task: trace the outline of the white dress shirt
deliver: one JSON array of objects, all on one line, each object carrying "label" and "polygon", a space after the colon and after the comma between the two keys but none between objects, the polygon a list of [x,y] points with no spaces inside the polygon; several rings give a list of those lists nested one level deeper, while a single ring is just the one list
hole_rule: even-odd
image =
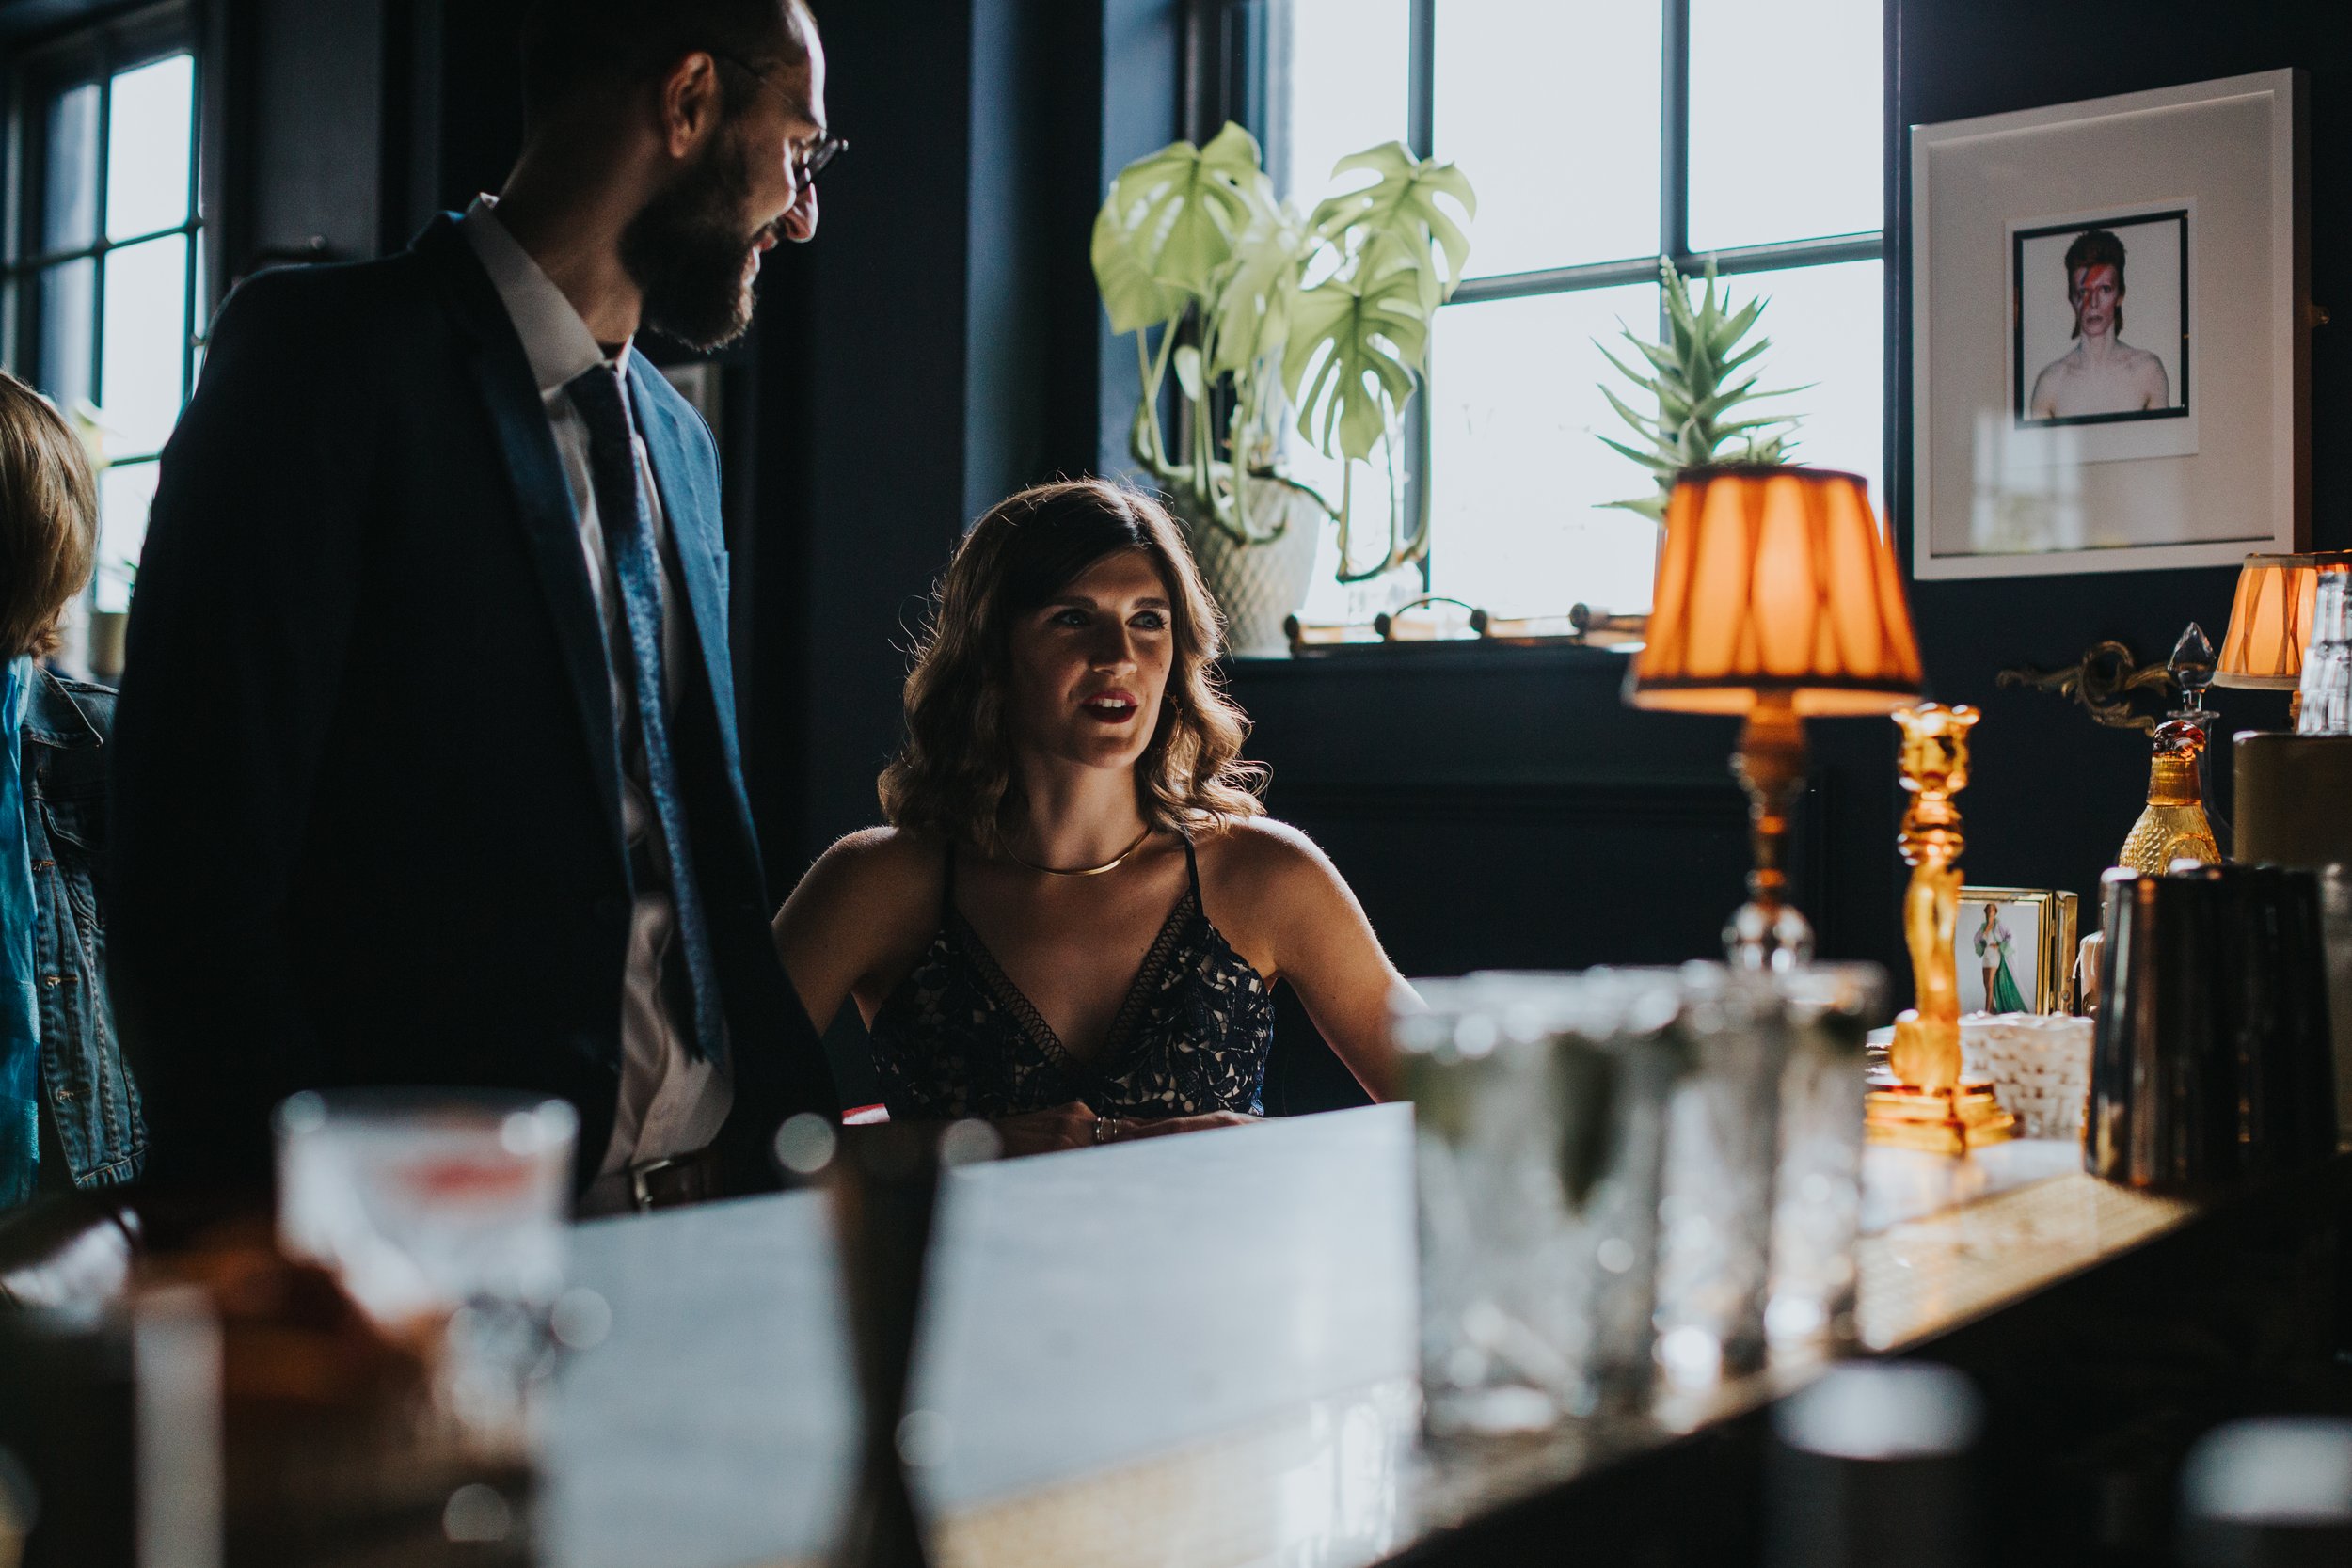
[{"label": "white dress shirt", "polygon": [[[591,473],[588,425],[564,388],[581,373],[603,367],[615,372],[629,366],[632,351],[625,342],[614,356],[605,353],[573,306],[495,216],[493,198],[481,197],[471,204],[460,226],[511,316],[542,397],[572,495],[588,578],[604,626],[610,690],[622,755],[622,816],[635,883],[621,1013],[622,1078],[612,1133],[596,1182],[580,1204],[584,1212],[607,1212],[626,1206],[628,1166],[699,1150],[715,1137],[732,1104],[732,1082],[723,1070],[691,1053],[691,1006],[682,954],[675,949],[676,920],[663,840],[655,828],[625,618],[599,520]],[[661,569],[664,696],[675,712],[683,660],[697,656],[667,545],[665,515],[644,444],[631,433]]]}]

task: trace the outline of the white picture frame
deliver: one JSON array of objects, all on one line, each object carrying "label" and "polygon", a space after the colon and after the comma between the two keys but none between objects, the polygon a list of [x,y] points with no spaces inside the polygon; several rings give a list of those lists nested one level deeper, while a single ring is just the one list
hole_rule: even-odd
[{"label": "white picture frame", "polygon": [[[2296,553],[2309,538],[2308,87],[2300,71],[2284,70],[1910,129],[1913,576],[1936,580],[2235,565],[2249,553]],[[2112,324],[2075,287],[2097,277],[2102,256],[2115,258]],[[2073,351],[2088,319],[2092,340],[2114,345],[2092,366]],[[2141,257],[2136,297],[2126,253]]]}]

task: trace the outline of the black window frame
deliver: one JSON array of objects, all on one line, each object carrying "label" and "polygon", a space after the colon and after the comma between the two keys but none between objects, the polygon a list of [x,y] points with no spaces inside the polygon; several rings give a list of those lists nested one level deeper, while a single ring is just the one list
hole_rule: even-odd
[{"label": "black window frame", "polygon": [[[1695,252],[1689,239],[1691,0],[1661,0],[1659,248],[1647,255],[1507,274],[1466,275],[1445,307],[1657,282],[1661,254],[1687,276],[1713,263],[1721,277],[1892,259],[1884,206],[1878,230]],[[1200,141],[1231,119],[1258,136],[1270,168],[1281,159],[1272,108],[1282,89],[1269,78],[1279,63],[1270,13],[1278,0],[1186,0],[1180,102],[1186,135]],[[1418,158],[1431,157],[1436,138],[1437,0],[1408,0],[1406,144]],[[1430,459],[1429,393],[1440,368],[1433,352],[1430,374],[1406,408],[1401,465],[1409,514],[1423,515]],[[1443,542],[1434,531],[1421,565],[1422,591],[1429,591],[1431,564]],[[1882,398],[1882,425],[1891,422],[1892,405]],[[1666,313],[1661,296],[1659,334],[1666,336]]]},{"label": "black window frame", "polygon": [[[45,387],[42,273],[85,259],[94,262],[87,330],[91,402],[105,407],[103,350],[108,254],[178,234],[188,241],[182,278],[185,328],[181,349],[183,401],[192,395],[209,325],[209,301],[198,297],[199,280],[208,279],[207,214],[202,205],[206,65],[192,8],[183,0],[166,0],[82,24],[8,52],[7,59],[7,188],[14,194],[0,220],[0,362],[30,385]],[[117,74],[181,53],[191,56],[193,82],[187,216],[177,224],[117,240],[107,237],[112,87]],[[95,207],[92,239],[81,246],[26,253],[40,233],[46,200],[49,107],[63,94],[91,83],[99,88]],[[119,466],[135,467],[157,460],[157,452],[125,453]]]}]

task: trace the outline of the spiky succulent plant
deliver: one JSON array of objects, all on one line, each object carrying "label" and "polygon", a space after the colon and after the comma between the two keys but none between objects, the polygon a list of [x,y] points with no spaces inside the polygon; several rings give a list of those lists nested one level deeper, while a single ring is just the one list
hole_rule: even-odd
[{"label": "spiky succulent plant", "polygon": [[1657,403],[1655,413],[1639,410],[1606,386],[1601,388],[1613,409],[1647,444],[1640,447],[1603,436],[1601,441],[1652,473],[1657,488],[1651,495],[1607,503],[1661,522],[1677,477],[1685,469],[1723,461],[1784,462],[1798,420],[1794,415],[1756,412],[1756,403],[1806,389],[1803,387],[1758,391],[1756,360],[1772,345],[1764,337],[1743,346],[1741,341],[1757,324],[1768,301],[1759,295],[1732,311],[1727,288],[1719,298],[1714,262],[1708,260],[1702,288],[1661,255],[1659,265],[1669,326],[1668,342],[1652,342],[1629,328],[1623,334],[1649,369],[1644,375],[1603,347],[1601,352],[1614,369]]}]

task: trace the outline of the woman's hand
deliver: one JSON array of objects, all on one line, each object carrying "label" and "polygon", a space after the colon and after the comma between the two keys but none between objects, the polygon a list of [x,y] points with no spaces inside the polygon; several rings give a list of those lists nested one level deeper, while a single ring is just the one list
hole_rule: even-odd
[{"label": "woman's hand", "polygon": [[995,1118],[993,1123],[1003,1141],[1003,1156],[1009,1158],[1088,1147],[1099,1142],[1096,1113],[1082,1101],[1072,1101],[1057,1107]]},{"label": "woman's hand", "polygon": [[1143,1138],[1259,1124],[1263,1118],[1243,1113],[1221,1111],[1195,1115],[1145,1118],[1100,1117],[1083,1101],[1073,1101],[1056,1107],[997,1118],[993,1123],[1003,1141],[1003,1156],[1008,1158],[1057,1151]]},{"label": "woman's hand", "polygon": [[1257,1126],[1263,1118],[1243,1113],[1221,1110],[1203,1114],[1145,1119],[1120,1118],[1114,1124],[1115,1132],[1112,1141],[1161,1136],[1242,1126]]}]

